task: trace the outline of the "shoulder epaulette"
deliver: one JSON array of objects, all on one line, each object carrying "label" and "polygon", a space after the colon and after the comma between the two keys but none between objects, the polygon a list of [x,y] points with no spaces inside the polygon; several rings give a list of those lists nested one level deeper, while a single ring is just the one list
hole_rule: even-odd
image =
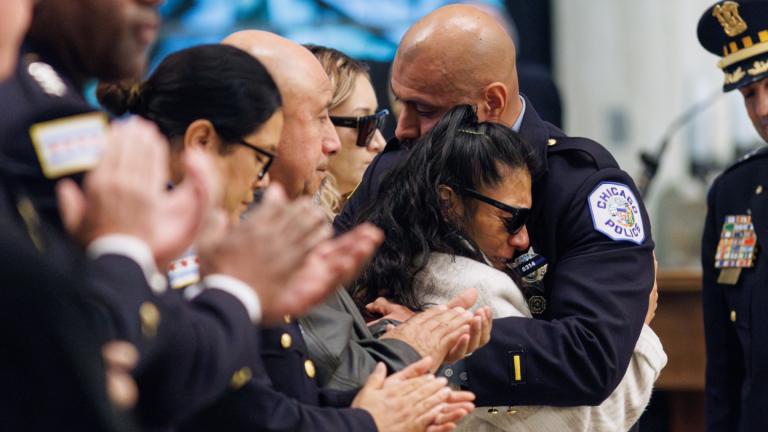
[{"label": "shoulder epaulette", "polygon": [[724,170],[723,174],[727,173],[737,167],[749,162],[762,159],[768,156],[768,146],[763,146],[748,153],[735,162],[730,166]]},{"label": "shoulder epaulette", "polygon": [[591,159],[598,169],[614,168],[619,166],[611,154],[600,144],[590,139],[578,137],[555,137],[549,139],[547,143],[547,151],[548,155],[570,151],[579,152]]}]

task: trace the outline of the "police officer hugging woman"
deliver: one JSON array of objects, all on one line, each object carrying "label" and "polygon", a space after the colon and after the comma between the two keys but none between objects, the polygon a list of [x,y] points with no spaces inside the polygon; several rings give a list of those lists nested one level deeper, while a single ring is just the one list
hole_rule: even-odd
[{"label": "police officer hugging woman", "polygon": [[[498,123],[478,121],[474,106],[462,105],[449,110],[428,133],[412,146],[405,160],[384,178],[380,189],[390,191],[381,195],[361,213],[361,220],[369,221],[384,229],[386,239],[358,281],[353,295],[361,308],[381,295],[414,311],[445,303],[468,288],[477,288],[479,295],[476,307],[491,307],[494,318],[515,317],[524,320],[532,319],[532,309],[541,307],[541,277],[546,270],[546,262],[531,250],[526,224],[531,216],[531,178],[539,162],[534,151],[516,132]],[[638,341],[626,376],[609,398],[600,405],[565,408],[546,406],[509,407],[505,416],[495,407],[478,408],[458,429],[469,431],[492,425],[495,430],[551,430],[560,426],[579,431],[605,431],[626,430],[637,421],[649,398],[653,383],[666,362],[660,341],[646,324]],[[455,377],[458,385],[467,384],[466,371],[446,374]]]}]

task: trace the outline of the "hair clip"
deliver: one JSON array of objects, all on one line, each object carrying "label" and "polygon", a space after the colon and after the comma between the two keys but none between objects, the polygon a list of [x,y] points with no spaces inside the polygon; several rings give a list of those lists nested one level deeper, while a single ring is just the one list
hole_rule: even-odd
[{"label": "hair clip", "polygon": [[462,129],[458,129],[458,132],[460,132],[475,135],[479,135],[483,136],[485,135],[484,131],[479,130],[475,131],[476,130]]}]

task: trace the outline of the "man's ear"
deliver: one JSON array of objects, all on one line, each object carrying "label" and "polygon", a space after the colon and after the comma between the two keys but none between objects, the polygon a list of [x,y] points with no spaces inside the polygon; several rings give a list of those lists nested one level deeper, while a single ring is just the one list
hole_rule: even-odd
[{"label": "man's ear", "polygon": [[187,127],[182,144],[184,149],[195,148],[199,148],[207,151],[218,150],[219,145],[220,145],[218,136],[212,123],[208,120],[203,119],[199,119],[194,121]]},{"label": "man's ear", "polygon": [[498,122],[507,106],[509,93],[506,85],[500,82],[495,82],[490,84],[483,89],[482,102],[478,108],[483,112],[478,114],[482,121],[494,121]]}]

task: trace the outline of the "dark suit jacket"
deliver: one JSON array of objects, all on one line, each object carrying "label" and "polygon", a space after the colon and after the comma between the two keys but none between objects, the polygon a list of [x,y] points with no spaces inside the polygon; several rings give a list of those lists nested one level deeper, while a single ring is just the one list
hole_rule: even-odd
[{"label": "dark suit jacket", "polygon": [[[596,230],[587,197],[600,185],[609,182],[621,183],[639,199],[635,184],[602,146],[588,139],[567,137],[562,131],[541,119],[528,99],[519,134],[537,151],[542,167],[534,174],[532,215],[527,225],[534,250],[548,259],[549,266],[543,282],[543,295],[547,308],[532,320],[511,317],[494,320],[491,342],[466,359],[470,389],[477,395],[477,405],[597,405],[607,398],[623,377],[643,324],[654,279],[650,222],[641,201],[636,203],[646,232],[642,242],[617,241]],[[349,230],[364,206],[376,198],[382,177],[408,155],[407,148],[392,140],[385,149],[369,166],[360,185],[334,223],[337,232]]]}]

